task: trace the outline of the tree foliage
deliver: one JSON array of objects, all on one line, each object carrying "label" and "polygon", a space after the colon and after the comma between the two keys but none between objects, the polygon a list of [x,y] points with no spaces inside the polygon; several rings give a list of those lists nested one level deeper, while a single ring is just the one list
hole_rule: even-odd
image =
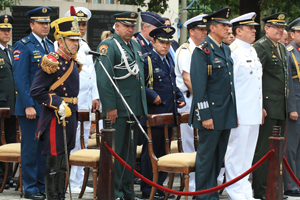
[{"label": "tree foliage", "polygon": [[147,7],[147,11],[158,13],[160,13],[162,14],[167,10],[168,6],[167,0],[150,0],[149,2],[145,2],[145,0],[120,0],[120,3],[123,4],[135,5],[139,6],[139,10],[137,11],[141,11],[140,7]]},{"label": "tree foliage", "polygon": [[10,8],[10,10],[12,10],[12,6],[16,5],[14,4],[19,4],[20,2],[20,0],[0,0],[0,11],[2,11],[6,9],[6,8]]}]

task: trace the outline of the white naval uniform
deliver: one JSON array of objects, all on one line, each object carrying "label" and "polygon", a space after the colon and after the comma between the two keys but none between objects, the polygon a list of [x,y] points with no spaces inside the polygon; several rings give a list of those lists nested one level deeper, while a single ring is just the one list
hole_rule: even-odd
[{"label": "white naval uniform", "polygon": [[[175,57],[175,64],[176,84],[177,86],[183,94],[186,102],[186,105],[182,108],[178,108],[178,112],[190,112],[191,105],[193,96],[191,94],[188,99],[187,97],[187,93],[188,89],[184,83],[182,75],[183,70],[188,73],[190,73],[190,66],[192,54],[196,46],[191,38],[188,39],[189,43],[189,44],[188,48],[183,48],[181,49],[182,46],[179,47],[176,52]],[[193,128],[191,127],[187,124],[181,124],[180,126],[181,130],[182,142],[183,151],[188,153],[195,152],[194,143],[194,139]],[[190,173],[189,191],[195,191],[195,172],[191,172],[193,173]]]},{"label": "white naval uniform", "polygon": [[[256,146],[259,131],[259,127],[262,121],[262,66],[255,50],[250,44],[238,39],[236,39],[230,46],[232,52],[231,55],[234,62],[234,83],[236,95],[237,114],[238,116],[239,124],[237,128],[231,129],[231,132],[225,157],[225,168],[226,180],[227,182],[235,178],[246,171],[252,166],[252,162]],[[230,200],[238,200],[253,199],[251,183],[248,181],[249,175],[236,183],[226,188]]]},{"label": "white naval uniform", "polygon": [[[96,82],[96,77],[92,55],[86,55],[84,50],[90,50],[90,48],[86,42],[82,40],[79,40],[80,47],[77,54],[77,60],[83,64],[82,70],[79,75],[80,75],[80,85],[78,99],[78,110],[90,110],[90,118],[91,120],[92,101],[98,99],[99,99],[99,95]],[[82,187],[84,175],[83,167],[77,166],[72,166],[70,174],[70,182],[71,186]],[[84,138],[85,146],[87,147],[89,137],[90,133],[91,121],[85,121],[84,124]],[[76,151],[81,149],[80,138],[80,122],[78,122],[75,145],[74,149],[71,150],[71,154]],[[54,42],[55,50],[57,50],[57,42],[58,41]],[[104,123],[99,122],[100,130],[103,128],[102,124]]]}]

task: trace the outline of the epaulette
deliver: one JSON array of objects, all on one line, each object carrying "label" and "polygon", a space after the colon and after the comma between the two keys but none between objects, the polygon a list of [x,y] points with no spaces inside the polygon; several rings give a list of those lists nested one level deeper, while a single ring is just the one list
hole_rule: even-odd
[{"label": "epaulette", "polygon": [[30,37],[28,35],[26,38],[25,36],[22,40],[21,38],[21,42],[25,44],[29,42],[30,41]]},{"label": "epaulette", "polygon": [[112,39],[114,37],[111,36],[106,39]]},{"label": "epaulette", "polygon": [[268,39],[265,38],[263,39],[261,39],[257,42],[262,43],[264,42]]},{"label": "epaulette", "polygon": [[58,69],[59,64],[58,60],[59,58],[58,54],[57,54],[53,52],[48,53],[50,54],[45,54],[42,59],[41,67],[43,70],[44,71],[49,74],[55,73]]},{"label": "epaulette", "polygon": [[202,50],[209,45],[208,44],[205,40],[205,42],[197,46],[197,49],[198,47],[201,51]]},{"label": "epaulette", "polygon": [[146,58],[147,56],[151,57],[152,56],[151,52],[147,52],[143,54],[143,58]]},{"label": "epaulette", "polygon": [[76,59],[75,60],[78,66],[78,72],[80,73],[82,70],[83,64]]},{"label": "epaulette", "polygon": [[49,43],[53,44],[53,43],[50,39],[46,38],[46,39]]},{"label": "epaulette", "polygon": [[292,46],[287,47],[287,51],[290,52],[294,49],[294,46],[290,45]]},{"label": "epaulette", "polygon": [[88,42],[83,38],[82,37],[82,41],[86,42],[88,45]]},{"label": "epaulette", "polygon": [[182,45],[182,49],[187,49],[189,46],[189,41],[187,41]]},{"label": "epaulette", "polygon": [[232,52],[239,46],[237,45],[239,44],[235,43],[231,45],[230,46],[231,52]]}]

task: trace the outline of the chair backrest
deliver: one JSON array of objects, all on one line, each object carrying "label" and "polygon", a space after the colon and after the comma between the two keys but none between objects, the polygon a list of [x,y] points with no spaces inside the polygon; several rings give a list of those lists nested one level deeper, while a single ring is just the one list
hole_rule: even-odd
[{"label": "chair backrest", "polygon": [[1,107],[0,110],[1,127],[1,144],[6,144],[5,137],[5,127],[4,122],[5,118],[10,118],[10,108],[8,107]]},{"label": "chair backrest", "polygon": [[100,127],[99,126],[99,122],[102,118],[102,112],[100,110],[96,110],[95,112],[96,128],[96,139],[97,147],[100,147],[101,145],[100,139],[101,135]]},{"label": "chair backrest", "polygon": [[[178,135],[178,142],[182,143],[181,142],[181,135],[180,124],[188,123],[189,119],[189,116],[190,114],[186,112],[182,113],[178,113],[177,116],[178,114],[178,121],[177,132],[179,136],[180,134],[180,138]],[[198,143],[198,136],[197,129],[195,128],[193,129],[194,141],[194,145],[195,151],[197,151]],[[181,147],[182,149],[182,145],[181,143]],[[180,150],[179,152],[181,152]]]},{"label": "chair backrest", "polygon": [[80,123],[80,137],[81,149],[84,149],[85,148],[84,137],[84,122],[86,121],[90,121],[90,115],[88,110],[79,110],[78,113],[78,120]]}]

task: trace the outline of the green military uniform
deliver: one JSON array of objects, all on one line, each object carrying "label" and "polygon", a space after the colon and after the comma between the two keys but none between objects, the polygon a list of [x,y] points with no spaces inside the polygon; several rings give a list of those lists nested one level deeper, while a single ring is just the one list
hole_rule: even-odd
[{"label": "green military uniform", "polygon": [[[143,58],[139,44],[133,39],[130,40],[132,51],[130,48],[116,31],[112,36],[101,42],[97,49],[101,53],[107,54],[101,57],[101,61],[112,78],[114,79],[117,86],[135,115],[138,117],[147,114],[147,107],[144,81]],[[117,109],[118,116],[115,123],[111,126],[116,130],[115,135],[115,152],[130,165],[134,167],[134,163],[131,163],[131,156],[135,157],[137,155],[129,155],[130,133],[130,127],[127,123],[130,117],[130,115],[120,97],[109,80],[109,79],[102,68],[97,61],[96,66],[97,84],[102,105],[102,116],[106,119],[106,111],[114,109]],[[115,162],[115,198],[121,198],[130,199],[131,192],[130,185],[131,180],[130,173],[126,169],[122,177],[123,167],[117,162]],[[126,19],[126,23],[130,23],[129,18],[136,19],[138,13],[130,12],[118,14],[119,16],[115,15],[117,21],[123,23],[122,19]],[[139,129],[136,122],[133,127],[134,131],[134,146],[136,147]],[[130,70],[127,69],[121,52],[118,46],[118,42],[126,56]]]},{"label": "green military uniform", "polygon": [[[285,126],[285,122],[287,114],[286,109],[286,99],[288,95],[288,74],[286,50],[284,46],[280,43],[275,44],[266,34],[261,39],[254,43],[253,47],[254,47],[262,64],[263,72],[262,84],[263,98],[263,107],[267,113],[264,124],[260,128],[257,144],[253,161],[253,164],[263,157],[269,150],[269,138],[272,134],[273,126],[281,126],[281,133],[284,134]],[[254,198],[262,198],[265,194],[267,175],[267,162],[264,162],[258,169],[253,172],[253,180],[252,185],[254,192]],[[277,26],[285,26],[285,13],[278,13],[271,16],[264,18],[263,21]]]}]

